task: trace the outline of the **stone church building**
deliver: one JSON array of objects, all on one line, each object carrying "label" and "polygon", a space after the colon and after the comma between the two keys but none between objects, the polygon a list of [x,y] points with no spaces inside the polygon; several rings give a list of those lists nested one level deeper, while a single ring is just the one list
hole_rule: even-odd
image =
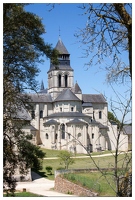
[{"label": "stone church building", "polygon": [[[33,142],[38,145],[42,144],[45,148],[52,149],[56,149],[60,150],[65,149],[72,152],[82,153],[86,153],[86,150],[93,152],[105,150],[113,150],[115,149],[117,130],[117,126],[113,125],[108,122],[108,105],[106,100],[102,94],[84,94],[80,87],[78,83],[74,83],[74,69],[70,65],[70,55],[68,51],[60,38],[59,39],[55,48],[59,51],[59,55],[58,59],[59,63],[57,66],[53,65],[50,61],[50,67],[47,73],[48,75],[48,87],[46,90],[42,81],[41,90],[37,93],[33,94],[29,94],[31,97],[33,106],[33,110],[30,112],[31,118],[31,131],[35,137],[33,138]],[[121,134],[121,141],[126,141],[120,146],[121,150],[128,150],[128,140],[127,135]],[[25,129],[26,133],[29,130]]]}]

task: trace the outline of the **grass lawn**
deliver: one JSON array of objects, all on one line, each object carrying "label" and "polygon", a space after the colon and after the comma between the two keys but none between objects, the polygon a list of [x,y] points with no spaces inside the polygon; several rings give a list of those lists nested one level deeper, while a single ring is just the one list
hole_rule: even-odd
[{"label": "grass lawn", "polygon": [[[89,173],[85,173],[65,174],[63,176],[67,179],[71,181],[88,189],[89,189],[94,192],[98,193],[98,196],[102,197],[104,196],[113,197],[115,196],[115,192],[113,190],[109,185],[103,176],[98,172],[93,172]],[[106,173],[106,178],[108,179],[110,184],[111,184],[113,188],[115,188],[114,181],[113,182],[113,177],[108,173],[107,175]]]},{"label": "grass lawn", "polygon": [[[33,193],[27,192],[16,192],[14,197],[44,197],[42,195],[38,195]],[[7,197],[6,195],[7,194],[3,194],[3,197]],[[10,197],[11,197],[13,196],[7,196]]]},{"label": "grass lawn", "polygon": [[[60,150],[54,150],[42,148],[41,149],[45,154],[46,152],[46,156],[44,157],[49,158],[54,157],[58,157],[58,156],[60,152]],[[88,154],[76,154],[76,156],[83,156]]]},{"label": "grass lawn", "polygon": [[[40,172],[36,172],[38,173],[42,176],[43,176],[51,180],[54,180],[54,174],[55,170],[56,170],[61,167],[62,168],[65,166],[60,164],[60,159],[55,159],[51,158],[53,159],[44,159],[43,162],[43,168]],[[69,169],[87,169],[96,168],[93,162],[89,156],[87,157],[89,158],[75,158],[75,163],[71,165],[69,165]],[[94,159],[97,164],[100,168],[110,168],[114,167],[114,157],[112,156],[108,156],[106,157],[95,157]],[[125,156],[126,155],[122,154],[120,156],[119,154],[119,159],[118,166],[121,167],[124,162],[124,158]],[[51,166],[53,168],[52,171],[52,175],[47,174],[46,167],[47,166]],[[128,156],[131,156],[131,153],[129,153]]]},{"label": "grass lawn", "polygon": [[[60,150],[54,150],[42,148],[41,149],[45,154],[46,152],[46,158],[57,157],[58,157],[58,156],[60,152]],[[94,152],[90,154],[92,155],[100,155],[110,153],[110,151],[102,151],[100,152]],[[75,156],[87,156],[87,154],[77,153],[76,155],[72,155]]]}]

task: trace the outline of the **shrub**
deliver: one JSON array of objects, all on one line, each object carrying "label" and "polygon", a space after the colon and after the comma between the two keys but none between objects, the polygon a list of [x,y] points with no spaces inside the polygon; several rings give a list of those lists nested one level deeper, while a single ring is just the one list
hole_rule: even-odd
[{"label": "shrub", "polygon": [[50,166],[46,166],[46,169],[49,175],[52,175],[52,167]]}]

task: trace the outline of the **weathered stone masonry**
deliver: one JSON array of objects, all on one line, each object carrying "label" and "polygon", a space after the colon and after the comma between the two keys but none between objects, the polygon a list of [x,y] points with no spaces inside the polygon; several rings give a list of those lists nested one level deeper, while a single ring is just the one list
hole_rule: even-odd
[{"label": "weathered stone masonry", "polygon": [[55,181],[55,185],[54,189],[59,192],[67,194],[71,194],[79,196],[83,196],[92,197],[97,196],[97,193],[91,192],[91,191],[84,188],[65,179],[63,178],[59,175],[57,177],[56,175]]}]

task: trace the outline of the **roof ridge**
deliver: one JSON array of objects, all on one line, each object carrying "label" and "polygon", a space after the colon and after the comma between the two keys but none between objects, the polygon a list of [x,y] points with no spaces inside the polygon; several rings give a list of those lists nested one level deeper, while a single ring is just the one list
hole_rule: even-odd
[{"label": "roof ridge", "polygon": [[60,94],[54,101],[54,102],[57,101],[64,101],[68,100],[72,101],[70,100],[78,101],[82,101],[68,88],[66,89],[64,89]]}]

